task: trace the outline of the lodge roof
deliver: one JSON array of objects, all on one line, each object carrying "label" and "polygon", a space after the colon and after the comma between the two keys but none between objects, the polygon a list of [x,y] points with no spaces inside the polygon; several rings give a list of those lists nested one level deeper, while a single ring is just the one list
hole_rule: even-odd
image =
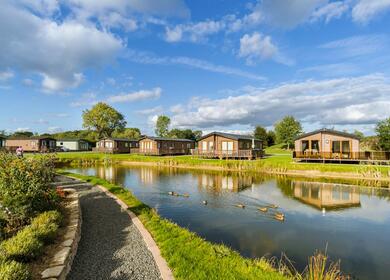
[{"label": "lodge roof", "polygon": [[145,136],[139,140],[147,139],[145,138],[157,141],[171,141],[188,142],[195,142],[195,141],[190,139],[174,138],[161,137],[149,136]]},{"label": "lodge roof", "polygon": [[215,135],[231,139],[236,140],[250,140],[254,139],[260,141],[262,140],[256,139],[252,136],[248,135],[243,135],[227,133],[219,132],[212,132],[208,134],[203,136],[199,139],[199,141],[213,135]]},{"label": "lodge roof", "polygon": [[295,140],[297,140],[313,135],[320,133],[325,133],[339,136],[351,138],[359,140],[359,137],[353,134],[352,134],[345,132],[335,130],[331,129],[323,128],[322,129],[314,130],[314,131],[302,134],[295,138]]},{"label": "lodge roof", "polygon": [[135,142],[139,141],[135,139],[122,138],[106,137],[107,138],[103,138],[98,141],[105,140],[111,140],[121,142]]}]

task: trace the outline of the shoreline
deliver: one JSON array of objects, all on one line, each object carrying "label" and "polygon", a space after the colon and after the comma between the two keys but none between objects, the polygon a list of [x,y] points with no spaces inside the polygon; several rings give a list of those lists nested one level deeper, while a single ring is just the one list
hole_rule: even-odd
[{"label": "shoreline", "polygon": [[266,169],[258,171],[259,170],[253,171],[245,169],[229,168],[221,166],[199,165],[172,164],[167,164],[163,162],[149,162],[122,160],[115,162],[120,165],[139,166],[166,167],[179,168],[183,169],[204,170],[220,171],[241,172],[245,172],[249,173],[251,172],[262,173],[270,175],[282,175],[296,177],[318,178],[325,179],[337,179],[360,180],[367,181],[388,182],[390,185],[390,177],[368,177],[361,174],[356,173],[340,172],[323,172],[316,170],[294,170],[278,171]]}]

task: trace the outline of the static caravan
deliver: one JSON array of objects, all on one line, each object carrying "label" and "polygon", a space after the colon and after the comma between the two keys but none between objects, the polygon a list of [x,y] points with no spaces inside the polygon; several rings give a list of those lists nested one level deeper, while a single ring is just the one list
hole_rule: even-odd
[{"label": "static caravan", "polygon": [[226,133],[218,132],[213,132],[200,138],[197,149],[194,150],[193,154],[203,157],[214,158],[229,158],[246,159],[250,159],[261,158],[263,151],[263,141],[256,139],[252,136]]},{"label": "static caravan", "polygon": [[139,153],[149,155],[185,155],[190,154],[191,150],[195,148],[195,141],[187,139],[168,138],[158,137],[146,136],[139,141]]},{"label": "static caravan", "polygon": [[65,151],[88,151],[92,149],[92,146],[90,142],[86,140],[82,139],[57,139],[57,141],[56,145],[61,148]]}]

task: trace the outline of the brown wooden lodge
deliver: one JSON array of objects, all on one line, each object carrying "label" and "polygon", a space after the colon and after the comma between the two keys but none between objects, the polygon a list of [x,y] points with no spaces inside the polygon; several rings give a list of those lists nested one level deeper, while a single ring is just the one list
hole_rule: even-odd
[{"label": "brown wooden lodge", "polygon": [[339,163],[343,162],[358,163],[370,162],[381,163],[389,163],[390,157],[390,152],[380,152],[360,151],[360,139],[355,135],[330,129],[320,129],[309,133],[303,134],[295,139],[295,146],[293,154],[294,161],[317,162],[337,162]]},{"label": "brown wooden lodge", "polygon": [[97,152],[110,153],[116,154],[117,153],[134,153],[138,152],[138,140],[127,139],[123,138],[105,138],[98,141],[95,148],[93,148],[93,151]]},{"label": "brown wooden lodge", "polygon": [[169,138],[146,136],[139,140],[139,153],[146,155],[186,155],[190,154],[190,151],[195,148],[195,141],[187,139]]},{"label": "brown wooden lodge", "polygon": [[218,158],[247,159],[253,159],[260,158],[263,153],[263,143],[261,140],[255,139],[251,136],[233,134],[227,133],[217,132],[213,132],[204,136],[199,139],[197,149],[193,150],[193,155],[208,158]]},{"label": "brown wooden lodge", "polygon": [[26,137],[10,138],[6,139],[5,144],[5,148],[9,151],[15,152],[18,147],[22,147],[23,151],[26,152],[51,152],[55,151],[56,145],[56,141],[54,138],[41,136],[35,136],[31,137]]}]

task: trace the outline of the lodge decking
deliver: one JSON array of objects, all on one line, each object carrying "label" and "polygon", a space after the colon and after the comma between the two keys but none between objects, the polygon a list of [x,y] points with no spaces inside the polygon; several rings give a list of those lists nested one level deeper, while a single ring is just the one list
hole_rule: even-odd
[{"label": "lodge decking", "polygon": [[345,152],[341,153],[323,152],[307,151],[303,152],[293,151],[293,157],[294,161],[313,162],[317,162],[332,163],[352,163],[383,164],[387,165],[390,164],[390,152]]},{"label": "lodge decking", "polygon": [[258,149],[242,150],[235,151],[229,150],[218,150],[206,151],[198,149],[195,149],[191,151],[191,155],[206,158],[212,158],[229,159],[227,158],[236,159],[250,159],[259,158],[263,155],[262,150]]}]

